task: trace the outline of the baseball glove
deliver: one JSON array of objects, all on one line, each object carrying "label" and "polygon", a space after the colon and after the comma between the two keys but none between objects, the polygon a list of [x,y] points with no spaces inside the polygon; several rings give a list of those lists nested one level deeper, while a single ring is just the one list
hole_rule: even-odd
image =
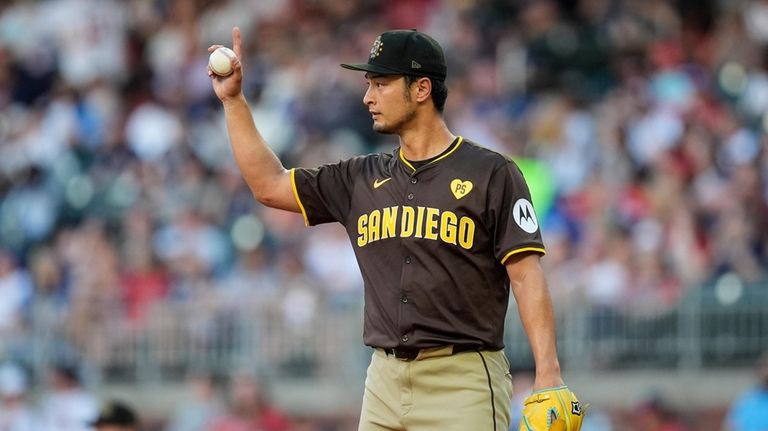
[{"label": "baseball glove", "polygon": [[574,394],[566,386],[562,386],[536,391],[524,401],[523,417],[519,427],[519,431],[579,431],[581,427],[588,405],[582,406]]}]

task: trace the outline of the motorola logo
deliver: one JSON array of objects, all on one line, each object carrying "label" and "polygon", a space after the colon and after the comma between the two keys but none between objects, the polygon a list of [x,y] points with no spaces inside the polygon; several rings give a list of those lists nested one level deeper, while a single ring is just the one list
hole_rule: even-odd
[{"label": "motorola logo", "polygon": [[514,204],[513,211],[513,217],[518,226],[527,233],[535,233],[538,229],[538,224],[534,210],[531,202],[526,199],[520,199]]}]

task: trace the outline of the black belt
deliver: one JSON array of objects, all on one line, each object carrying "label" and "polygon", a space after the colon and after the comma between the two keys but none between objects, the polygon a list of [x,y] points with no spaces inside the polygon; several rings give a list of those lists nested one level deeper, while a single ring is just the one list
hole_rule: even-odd
[{"label": "black belt", "polygon": [[[391,355],[398,359],[409,361],[416,359],[422,349],[411,347],[397,347],[393,348],[385,348],[381,349],[388,355]],[[474,350],[475,351],[484,350],[481,346],[470,344],[453,344],[452,354],[456,354],[462,352]]]}]

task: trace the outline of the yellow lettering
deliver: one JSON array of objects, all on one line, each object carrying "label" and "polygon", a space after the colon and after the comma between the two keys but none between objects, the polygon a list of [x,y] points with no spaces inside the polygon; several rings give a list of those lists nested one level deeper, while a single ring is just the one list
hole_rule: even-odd
[{"label": "yellow lettering", "polygon": [[368,228],[369,236],[368,243],[378,241],[380,237],[379,222],[381,218],[381,214],[379,210],[375,210],[370,213],[368,220]]},{"label": "yellow lettering", "polygon": [[427,210],[426,220],[425,235],[425,239],[436,240],[438,237],[436,230],[438,223],[439,209],[428,207]]},{"label": "yellow lettering", "polygon": [[412,237],[433,240],[440,240],[448,244],[458,245],[465,249],[471,249],[474,244],[475,222],[467,216],[459,217],[456,213],[449,211],[441,212],[439,208],[403,206],[399,215],[400,206],[392,206],[361,215],[358,219],[358,229],[357,246],[362,247],[379,240],[398,237],[397,232],[398,214],[400,223],[399,237],[404,238]]},{"label": "yellow lettering", "polygon": [[381,221],[382,231],[381,239],[385,239],[395,237],[396,226],[396,222],[398,211],[397,205],[392,207],[386,208],[383,209],[382,223]]},{"label": "yellow lettering", "polygon": [[409,237],[413,234],[414,228],[415,211],[414,211],[413,207],[408,206],[404,206],[403,209],[401,221],[401,230],[400,237],[405,238]]},{"label": "yellow lettering", "polygon": [[417,208],[416,231],[416,232],[414,236],[417,238],[422,238],[423,225],[424,219],[423,220],[425,207],[419,206]]},{"label": "yellow lettering", "polygon": [[466,249],[471,249],[474,240],[474,236],[475,226],[473,221],[465,216],[460,219],[459,224],[459,236],[458,238],[460,246]]},{"label": "yellow lettering", "polygon": [[357,239],[357,246],[362,247],[366,245],[368,241],[367,239],[368,237],[367,223],[368,215],[363,213],[358,220],[358,231],[359,235]]},{"label": "yellow lettering", "polygon": [[443,242],[455,245],[457,244],[457,223],[458,219],[456,215],[450,211],[446,211],[441,214],[440,229],[440,238]]}]

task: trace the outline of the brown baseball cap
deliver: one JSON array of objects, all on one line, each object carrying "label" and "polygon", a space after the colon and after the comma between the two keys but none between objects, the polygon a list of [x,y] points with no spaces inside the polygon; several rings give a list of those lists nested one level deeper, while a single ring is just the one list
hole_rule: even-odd
[{"label": "brown baseball cap", "polygon": [[347,64],[341,64],[343,68],[380,74],[401,74],[417,76],[425,76],[439,80],[445,80],[447,73],[447,68],[443,49],[436,40],[424,33],[414,30],[392,30],[383,33],[377,37],[372,46],[369,58],[367,63]]}]

